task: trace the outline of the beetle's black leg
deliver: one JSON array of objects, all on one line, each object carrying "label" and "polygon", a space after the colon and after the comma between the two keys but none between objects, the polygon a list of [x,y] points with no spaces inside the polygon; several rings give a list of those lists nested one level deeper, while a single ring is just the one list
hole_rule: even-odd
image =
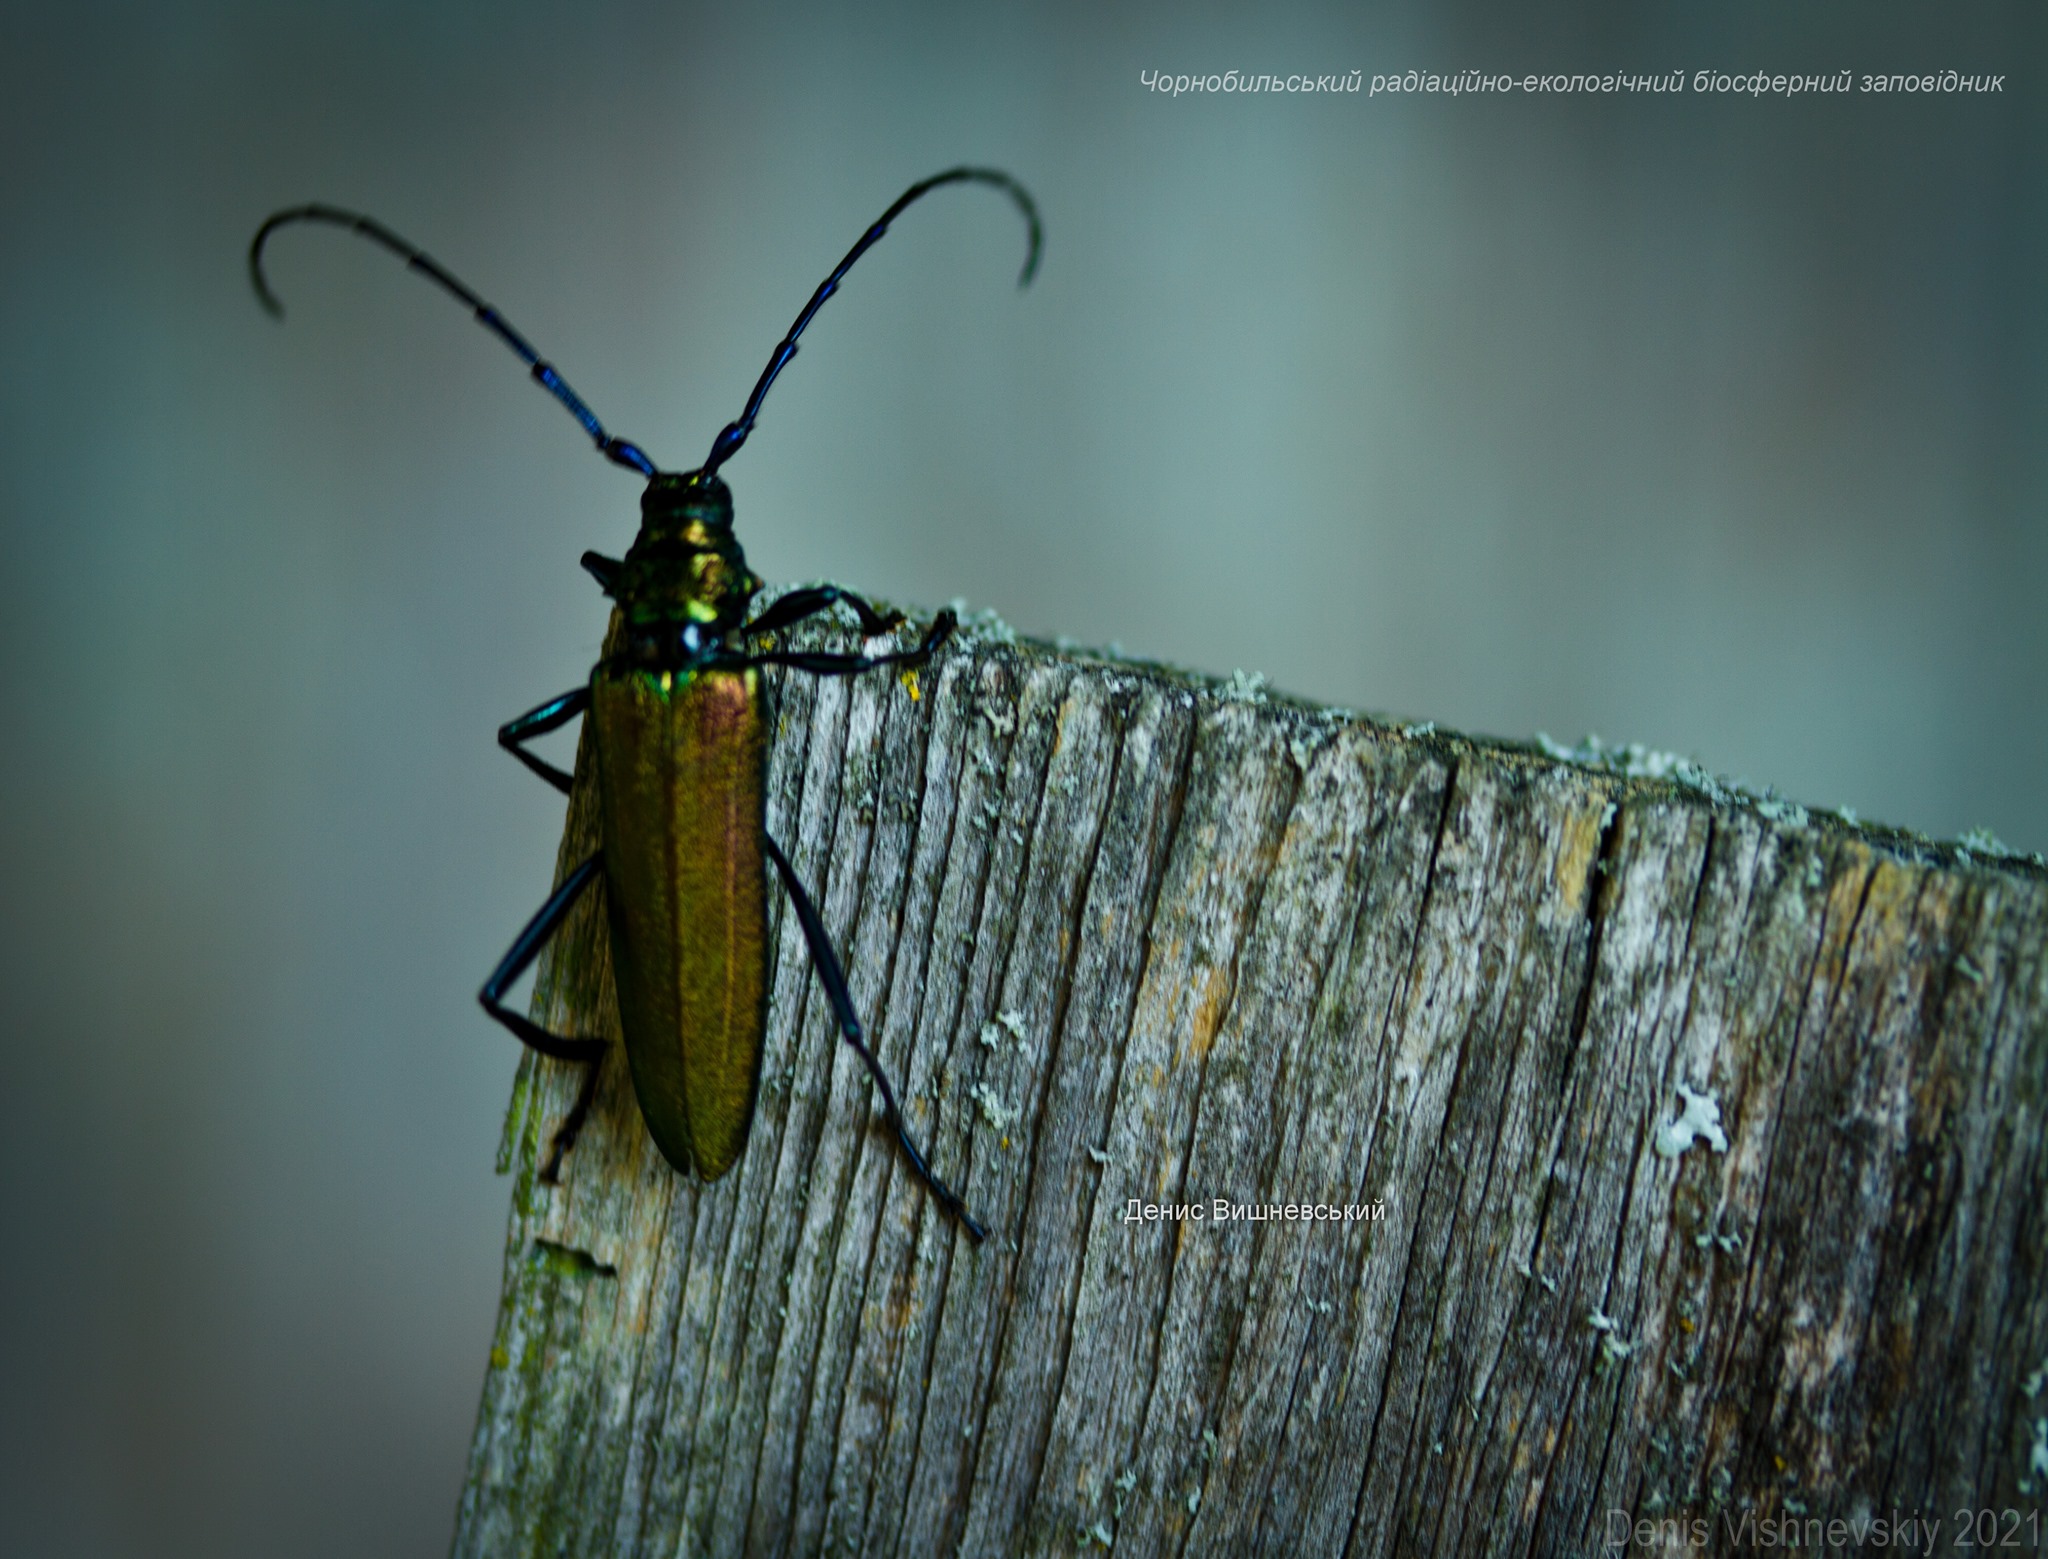
[{"label": "beetle's black leg", "polygon": [[562,1160],[587,1114],[598,1074],[598,1067],[608,1048],[605,1041],[556,1035],[502,1004],[503,995],[535,959],[541,947],[559,927],[583,893],[602,871],[601,850],[575,869],[527,924],[479,992],[479,1000],[485,1011],[537,1052],[557,1060],[587,1063],[586,1074],[576,1102],[557,1131],[540,1178],[553,1183]]},{"label": "beetle's black leg", "polygon": [[589,700],[589,690],[587,684],[540,705],[500,727],[498,731],[498,743],[541,778],[565,794],[572,790],[572,776],[526,750],[524,743],[558,728],[586,710]]},{"label": "beetle's black leg", "polygon": [[978,1244],[987,1237],[985,1229],[971,1216],[960,1197],[933,1173],[908,1134],[894,1091],[881,1067],[865,1043],[863,1030],[853,1007],[842,970],[819,914],[774,839],[763,831],[763,841],[791,899],[808,945],[814,966],[827,995],[844,1038],[865,1064],[881,1093],[890,1126],[910,1166],[944,1208]]},{"label": "beetle's black leg", "polygon": [[777,599],[759,616],[740,630],[743,638],[775,631],[818,614],[836,603],[845,603],[858,614],[863,633],[871,637],[892,631],[906,620],[901,612],[881,613],[862,597],[830,584],[791,591]]},{"label": "beetle's black leg", "polygon": [[927,662],[935,650],[955,629],[958,620],[950,608],[939,612],[919,645],[911,650],[872,656],[826,652],[779,650],[742,653],[734,658],[742,665],[784,665],[819,675],[850,675],[887,665],[920,666]]}]

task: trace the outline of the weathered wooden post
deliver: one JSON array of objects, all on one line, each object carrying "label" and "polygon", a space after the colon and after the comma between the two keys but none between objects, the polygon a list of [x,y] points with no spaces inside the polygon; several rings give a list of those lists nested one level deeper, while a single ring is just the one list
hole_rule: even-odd
[{"label": "weathered wooden post", "polygon": [[[2013,1511],[2036,1544],[2048,1488],[2048,1161],[2048,876],[2036,865],[1816,816],[1635,755],[1546,753],[1304,708],[1153,667],[1057,654],[984,628],[920,678],[782,679],[769,822],[817,897],[917,1133],[993,1235],[976,1249],[908,1177],[879,1128],[867,1076],[834,1034],[793,917],[781,911],[760,1112],[740,1167],[708,1188],[671,1170],[644,1135],[622,1066],[611,1064],[558,1187],[536,1181],[536,1153],[575,1094],[569,1069],[528,1057],[508,1119],[504,1156],[515,1175],[504,1297],[454,1548],[465,1555],[907,1554],[1589,1553],[1619,1539],[1757,1548],[1766,1522],[1935,1523],[1947,1548],[1960,1512]],[[596,894],[543,974],[541,1001],[559,1032],[617,1032]],[[592,848],[593,806],[580,772],[560,859]]]}]

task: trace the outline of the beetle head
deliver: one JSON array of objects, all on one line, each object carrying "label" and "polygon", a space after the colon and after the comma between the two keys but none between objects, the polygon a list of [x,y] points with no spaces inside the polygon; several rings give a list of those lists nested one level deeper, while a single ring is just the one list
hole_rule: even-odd
[{"label": "beetle head", "polygon": [[620,607],[627,631],[626,656],[632,664],[660,670],[688,670],[716,651],[741,620],[760,582],[749,569],[733,532],[731,492],[719,477],[693,472],[655,474],[643,492],[641,529],[622,563],[587,555],[585,565]]}]

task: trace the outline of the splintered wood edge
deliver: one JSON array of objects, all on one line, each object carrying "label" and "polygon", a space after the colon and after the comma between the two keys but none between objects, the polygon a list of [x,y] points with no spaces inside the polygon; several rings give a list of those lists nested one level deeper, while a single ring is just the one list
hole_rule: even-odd
[{"label": "splintered wood edge", "polygon": [[[882,1131],[868,1078],[834,1036],[795,921],[773,894],[771,1008],[757,1121],[739,1167],[710,1187],[673,1173],[645,1137],[622,1065],[606,1064],[590,1120],[555,1187],[535,1167],[577,1088],[573,1069],[527,1057],[515,1086],[502,1157],[516,1172],[501,1311],[459,1520],[457,1554],[693,1552],[1241,1552],[1290,1543],[1314,1553],[1580,1551],[1628,1535],[1761,1542],[1770,1522],[2034,1508],[2048,1476],[2048,1331],[2041,1113],[2048,1060],[2048,877],[2038,865],[1760,798],[1655,753],[1500,744],[1283,701],[1242,675],[1227,682],[969,633],[915,676],[780,677],[768,822],[817,900],[919,1142],[995,1235],[976,1249],[913,1183]],[[616,1034],[598,892],[550,950],[534,1010],[560,1032]],[[584,750],[557,876],[596,848]]]}]

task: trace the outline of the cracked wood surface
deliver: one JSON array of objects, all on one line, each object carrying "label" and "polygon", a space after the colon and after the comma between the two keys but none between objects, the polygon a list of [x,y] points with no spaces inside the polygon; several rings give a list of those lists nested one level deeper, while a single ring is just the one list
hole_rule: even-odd
[{"label": "cracked wood surface", "polygon": [[[1732,795],[1243,695],[1167,670],[984,641],[948,649],[917,679],[780,676],[768,824],[820,905],[872,1038],[927,1152],[993,1232],[977,1249],[911,1180],[884,1133],[869,1079],[838,1036],[779,887],[773,892],[771,1006],[759,1109],[739,1167],[710,1187],[670,1170],[647,1137],[616,1053],[558,1187],[536,1181],[536,1157],[576,1095],[575,1069],[528,1056],[517,1082],[503,1152],[516,1173],[501,1309],[454,1546],[458,1556],[1051,1553],[1578,1553],[1598,1550],[1614,1518],[1705,1520],[1715,1549],[1744,1516],[1864,1517],[2048,1504],[2048,1299],[2042,1114],[2048,1050],[2048,879],[2041,871]],[[544,966],[535,1011],[566,1033],[617,1033],[599,895],[591,894]],[[1657,1150],[1684,1085],[1718,1099],[1726,1149]],[[1356,1221],[1216,1220],[1216,1201],[1377,1207]],[[557,875],[596,848],[586,742]],[[1125,1221],[1131,1201],[1202,1207],[1202,1220]]]}]

